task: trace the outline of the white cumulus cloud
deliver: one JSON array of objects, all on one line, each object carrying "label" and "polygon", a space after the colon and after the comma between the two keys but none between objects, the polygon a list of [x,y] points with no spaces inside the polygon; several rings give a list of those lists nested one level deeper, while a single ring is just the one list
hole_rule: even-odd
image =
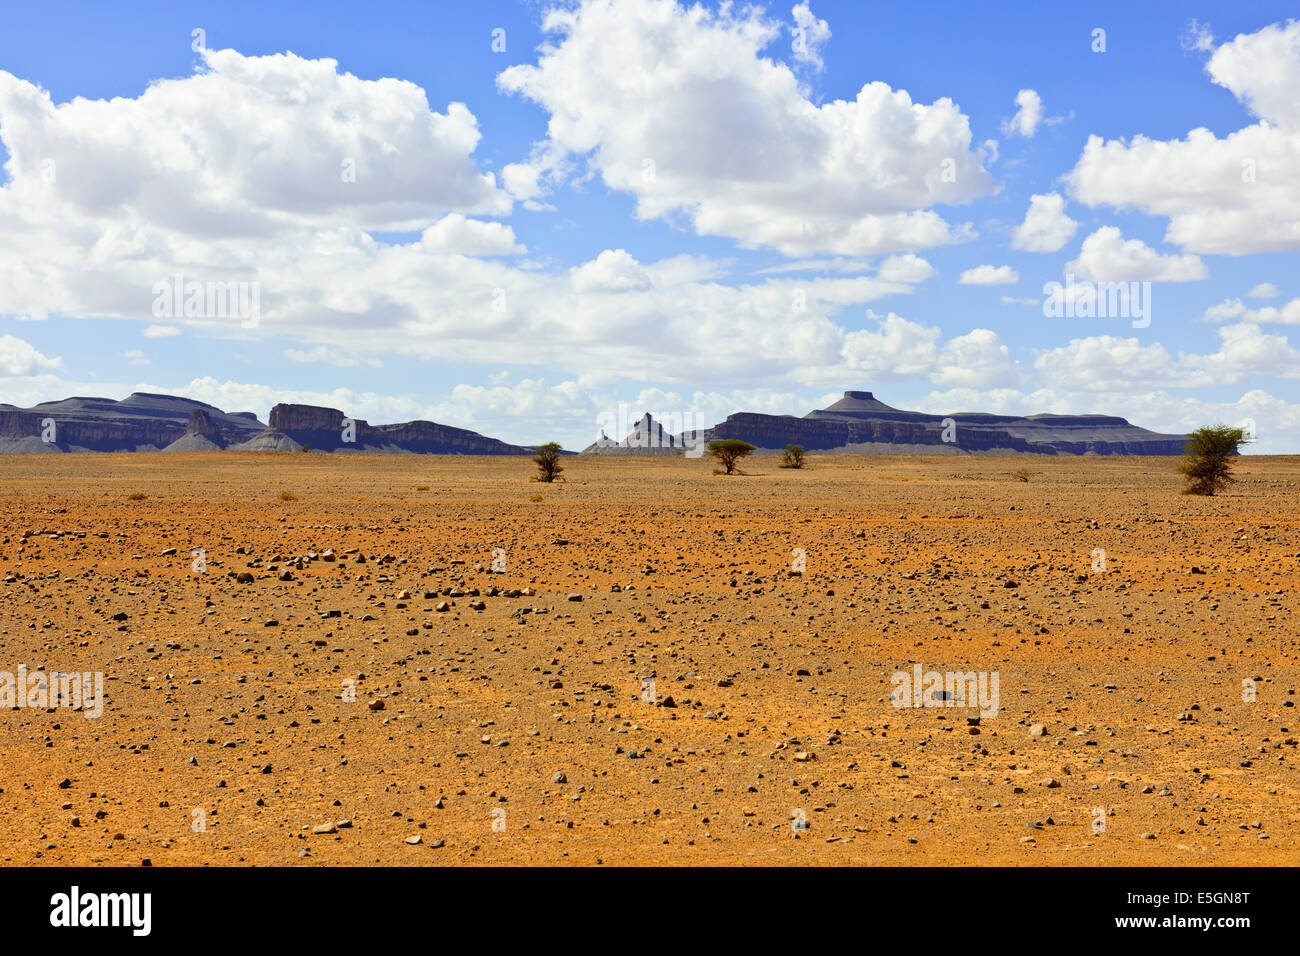
[{"label": "white cumulus cloud", "polygon": [[959,283],[969,285],[989,285],[1012,284],[1018,282],[1019,276],[1016,270],[1007,265],[999,266],[981,265],[963,271],[960,276]]},{"label": "white cumulus cloud", "polygon": [[16,377],[34,376],[44,372],[50,372],[61,367],[62,361],[59,357],[49,358],[41,353],[27,341],[8,334],[0,335],[0,375]]},{"label": "white cumulus cloud", "polygon": [[1013,230],[1011,246],[1016,249],[1034,252],[1048,253],[1059,251],[1074,235],[1078,226],[1077,222],[1065,214],[1065,200],[1059,193],[1032,195],[1024,221]]},{"label": "white cumulus cloud", "polygon": [[500,89],[534,100],[550,114],[546,136],[527,161],[507,167],[502,177],[518,197],[533,199],[567,179],[580,161],[610,188],[634,196],[639,218],[688,222],[698,234],[730,237],[746,247],[770,247],[792,256],[913,251],[962,240],[972,234],[968,224],[951,225],[930,206],[963,203],[992,193],[995,184],[983,164],[983,148],[972,149],[969,119],[946,97],[926,106],[882,82],[867,83],[852,100],[812,103],[790,66],[763,53],[784,30],[756,9],[684,7],[672,0],[588,0],[573,7],[547,11],[542,28],[553,39],[542,48],[537,63],[512,66],[497,76]]},{"label": "white cumulus cloud", "polygon": [[1125,240],[1118,228],[1107,226],[1098,229],[1084,240],[1079,257],[1066,265],[1066,271],[1086,280],[1107,282],[1138,281],[1143,280],[1173,282],[1194,281],[1206,278],[1209,272],[1196,255],[1161,254],[1138,239]]},{"label": "white cumulus cloud", "polygon": [[1088,205],[1130,209],[1169,218],[1165,240],[1194,253],[1246,254],[1259,252],[1300,250],[1300,178],[1294,172],[1300,165],[1300,25],[1300,19],[1272,25],[1218,46],[1205,67],[1213,82],[1231,91],[1259,121],[1220,138],[1206,127],[1194,128],[1182,139],[1163,141],[1136,134],[1128,142],[1091,135],[1077,163],[1066,179],[1072,197]]},{"label": "white cumulus cloud", "polygon": [[470,219],[459,213],[450,213],[423,231],[421,241],[423,246],[431,251],[478,256],[514,255],[526,252],[525,247],[518,243],[512,229],[506,224]]},{"label": "white cumulus cloud", "polygon": [[1254,324],[1268,323],[1277,324],[1293,324],[1300,325],[1300,298],[1294,299],[1280,307],[1272,306],[1253,308],[1246,306],[1241,299],[1236,298],[1208,307],[1198,321],[1215,323],[1233,320]]},{"label": "white cumulus cloud", "polygon": [[890,282],[915,283],[923,282],[935,274],[935,269],[928,261],[914,254],[909,254],[890,256],[881,265],[877,274],[880,279]]},{"label": "white cumulus cloud", "polygon": [[1013,117],[1002,124],[1003,134],[1030,138],[1035,134],[1044,117],[1042,98],[1034,89],[1022,89],[1017,94],[1015,101],[1017,110]]}]

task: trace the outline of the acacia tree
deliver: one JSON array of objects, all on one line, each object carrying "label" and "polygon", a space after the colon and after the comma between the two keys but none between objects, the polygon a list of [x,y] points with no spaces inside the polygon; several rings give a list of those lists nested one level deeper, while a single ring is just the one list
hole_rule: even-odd
[{"label": "acacia tree", "polygon": [[736,464],[739,460],[756,450],[756,446],[739,439],[725,439],[709,442],[708,446],[711,456],[719,462],[725,470],[725,474],[730,475],[734,473]]},{"label": "acacia tree", "polygon": [[559,460],[562,449],[561,445],[555,441],[535,447],[537,454],[534,460],[539,469],[539,475],[532,480],[549,483],[553,482],[564,469]]},{"label": "acacia tree", "polygon": [[1242,428],[1219,425],[1203,427],[1191,433],[1185,448],[1185,457],[1178,469],[1186,478],[1183,494],[1214,495],[1236,480],[1231,471],[1231,458],[1237,454],[1240,446],[1250,440]]}]

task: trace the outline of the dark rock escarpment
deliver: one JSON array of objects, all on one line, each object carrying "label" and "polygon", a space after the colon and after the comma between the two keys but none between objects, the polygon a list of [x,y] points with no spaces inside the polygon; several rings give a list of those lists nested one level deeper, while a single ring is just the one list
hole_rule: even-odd
[{"label": "dark rock escarpment", "polygon": [[204,403],[175,396],[136,392],[121,401],[103,398],[77,397],[39,404],[27,410],[0,404],[0,452],[88,452],[154,451],[167,448],[187,435],[196,413],[202,413],[207,423],[199,425],[202,437],[218,446],[245,440],[263,429],[262,423],[251,413],[229,414]]},{"label": "dark rock escarpment", "polygon": [[348,418],[341,410],[326,407],[294,404],[278,404],[270,412],[267,429],[239,446],[235,450],[302,450],[336,452],[454,454],[483,455],[515,455],[532,454],[533,448],[508,444],[471,431],[421,420],[394,424],[373,426],[364,420]]},{"label": "dark rock escarpment", "polygon": [[227,413],[207,404],[176,396],[134,393],[124,400],[79,397],[41,404],[29,409],[0,404],[0,453],[166,451],[173,452],[226,450],[343,452],[514,455],[532,454],[533,448],[509,444],[466,430],[422,420],[374,427],[362,419],[350,420],[339,409],[284,403],[273,408],[266,426],[249,412]]},{"label": "dark rock escarpment", "polygon": [[[847,391],[842,398],[825,409],[815,410],[802,417],[739,412],[704,433],[702,442],[736,438],[753,444],[761,451],[778,451],[790,444],[802,445],[807,451],[869,453],[981,454],[996,453],[1134,455],[1182,455],[1187,436],[1155,433],[1134,425],[1120,417],[1101,415],[1049,415],[1020,416],[977,413],[930,414],[892,408],[865,391]],[[600,454],[637,454],[639,446],[629,438],[624,441],[592,444],[583,453]],[[647,416],[638,423],[638,428],[650,434],[657,425]],[[665,453],[661,446],[640,453]]]}]

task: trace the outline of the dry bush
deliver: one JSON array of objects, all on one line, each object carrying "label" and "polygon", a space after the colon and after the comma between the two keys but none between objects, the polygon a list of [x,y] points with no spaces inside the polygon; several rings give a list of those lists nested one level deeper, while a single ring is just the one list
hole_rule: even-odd
[{"label": "dry bush", "polygon": [[533,459],[539,470],[539,475],[534,476],[532,480],[541,482],[550,483],[556,480],[564,469],[560,462],[562,447],[558,442],[551,442],[539,446],[535,449],[537,456]]},{"label": "dry bush", "polygon": [[1250,440],[1243,429],[1222,426],[1202,427],[1191,433],[1185,449],[1186,456],[1177,469],[1185,476],[1186,485],[1180,493],[1187,494],[1211,496],[1224,489],[1236,480],[1231,471],[1231,458],[1237,455],[1239,447]]}]

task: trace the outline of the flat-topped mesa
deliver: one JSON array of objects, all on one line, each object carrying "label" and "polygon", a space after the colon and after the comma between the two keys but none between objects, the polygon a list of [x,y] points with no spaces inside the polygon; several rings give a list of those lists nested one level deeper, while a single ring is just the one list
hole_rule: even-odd
[{"label": "flat-topped mesa", "polygon": [[480,454],[505,455],[534,454],[534,447],[512,445],[468,430],[424,420],[417,420],[408,422],[373,426],[358,421],[358,435],[363,435],[374,449],[437,454]]},{"label": "flat-topped mesa", "polygon": [[306,450],[324,451],[345,450],[360,450],[354,439],[366,425],[365,421],[349,420],[341,410],[327,407],[300,404],[280,403],[272,408],[268,418],[268,428],[234,448],[240,451],[269,451],[296,452]]},{"label": "flat-topped mesa", "polygon": [[343,426],[344,414],[341,410],[319,406],[279,403],[272,408],[268,417],[268,428],[285,432],[300,431],[327,431],[341,433]]},{"label": "flat-topped mesa", "polygon": [[[814,410],[801,417],[738,412],[704,433],[702,440],[740,439],[756,446],[760,452],[776,452],[793,443],[811,451],[851,453],[997,454],[1006,453],[1069,454],[1177,455],[1183,453],[1187,436],[1154,433],[1113,415],[1045,415],[1028,416],[976,413],[933,414],[899,409],[881,402],[869,391],[850,390],[827,408]],[[615,443],[608,440],[591,445],[584,453],[601,454],[655,454],[682,442],[659,442],[659,448],[648,448],[640,441],[648,429],[643,419],[626,439]]]},{"label": "flat-topped mesa", "polygon": [[342,410],[319,406],[280,403],[273,408],[268,418],[269,427],[236,450],[345,452],[498,455],[521,455],[534,453],[531,447],[511,445],[472,431],[422,420],[373,426],[365,420],[350,418]]},{"label": "flat-topped mesa", "polygon": [[310,451],[492,455],[531,455],[534,448],[509,444],[467,430],[421,420],[373,427],[363,419],[349,419],[342,410],[318,406],[282,403],[271,409],[268,428],[250,412],[228,413],[208,404],[177,396],[136,392],[122,400],[81,396],[42,404],[26,409],[0,404],[0,453],[163,451],[173,452],[248,451]]},{"label": "flat-topped mesa", "polygon": [[120,401],[97,397],[76,397],[40,404],[26,410],[7,406],[0,410],[0,452],[97,452],[152,451],[168,447],[186,435],[196,411],[206,415],[213,431],[203,436],[218,444],[244,440],[262,429],[262,423],[249,413],[228,414],[210,405],[178,396],[137,392]]}]

